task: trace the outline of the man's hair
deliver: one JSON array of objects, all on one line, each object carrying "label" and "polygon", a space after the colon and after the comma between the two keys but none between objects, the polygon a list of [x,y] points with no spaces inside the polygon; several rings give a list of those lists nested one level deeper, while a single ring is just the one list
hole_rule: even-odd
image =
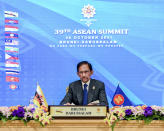
[{"label": "man's hair", "polygon": [[92,67],[92,65],[87,61],[82,61],[78,63],[77,66],[77,72],[79,72],[80,65],[81,66],[85,64],[87,64],[91,72],[93,70]]}]

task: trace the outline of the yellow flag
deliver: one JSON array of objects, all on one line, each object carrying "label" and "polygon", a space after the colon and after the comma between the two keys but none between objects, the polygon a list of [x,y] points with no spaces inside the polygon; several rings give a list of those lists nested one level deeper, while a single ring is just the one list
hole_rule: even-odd
[{"label": "yellow flag", "polygon": [[41,108],[44,107],[42,108],[47,108],[48,110],[48,105],[45,97],[42,90],[37,82],[37,89],[35,93],[35,95],[33,101],[34,104]]}]

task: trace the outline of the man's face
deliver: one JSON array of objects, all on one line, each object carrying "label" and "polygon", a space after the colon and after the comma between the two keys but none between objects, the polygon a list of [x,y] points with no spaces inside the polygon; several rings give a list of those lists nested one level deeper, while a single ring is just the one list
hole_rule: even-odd
[{"label": "man's face", "polygon": [[93,71],[90,71],[89,66],[86,64],[84,64],[79,67],[79,71],[77,73],[80,78],[82,82],[87,83],[90,79],[90,77],[93,73]]}]

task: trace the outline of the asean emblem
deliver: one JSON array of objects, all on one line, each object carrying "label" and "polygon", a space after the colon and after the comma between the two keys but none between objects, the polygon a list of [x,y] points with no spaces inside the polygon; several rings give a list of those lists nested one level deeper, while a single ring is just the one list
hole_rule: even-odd
[{"label": "asean emblem", "polygon": [[82,19],[79,21],[85,21],[86,23],[85,24],[89,27],[92,23],[92,22],[97,20],[95,19],[90,19],[93,18],[96,13],[95,10],[96,10],[93,6],[88,4],[89,5],[84,5],[84,7],[82,9],[82,13],[80,14],[82,14],[84,18],[85,18],[87,19]]},{"label": "asean emblem", "polygon": [[88,4],[88,5],[83,7],[82,9],[82,13],[84,17],[88,18],[95,17],[93,16],[97,13],[95,13],[95,8],[92,6]]},{"label": "asean emblem", "polygon": [[113,100],[116,105],[118,105],[118,106],[123,104],[124,102],[124,97],[120,94],[116,94],[118,95],[115,95]]}]

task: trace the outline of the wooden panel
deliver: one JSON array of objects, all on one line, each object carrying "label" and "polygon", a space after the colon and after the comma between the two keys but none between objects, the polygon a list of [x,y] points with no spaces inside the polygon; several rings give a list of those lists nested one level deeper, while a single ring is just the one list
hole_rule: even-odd
[{"label": "wooden panel", "polygon": [[[111,131],[111,128],[107,125],[105,124],[104,120],[97,119],[93,120],[85,119],[70,119],[66,120],[62,119],[57,119],[52,121],[51,120],[51,124],[44,127],[40,127],[42,126],[38,123],[34,121],[30,121],[26,127],[23,122],[19,121],[9,121],[5,123],[1,122],[0,123],[0,131],[55,131],[53,130],[58,131]],[[137,121],[133,120],[135,121],[122,121],[116,124],[115,129],[114,131],[164,131],[164,122],[162,121],[154,121],[150,124],[149,125],[145,125],[143,121]]]}]

